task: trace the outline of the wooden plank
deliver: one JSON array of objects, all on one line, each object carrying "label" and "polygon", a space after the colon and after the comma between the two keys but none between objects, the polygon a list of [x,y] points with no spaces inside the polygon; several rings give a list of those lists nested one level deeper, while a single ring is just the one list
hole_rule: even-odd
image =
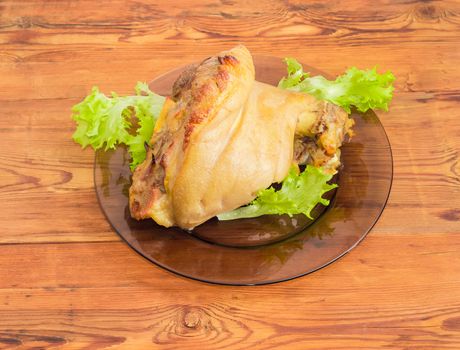
[{"label": "wooden plank", "polygon": [[[402,349],[412,343],[424,348],[449,349],[459,343],[458,325],[460,306],[457,294],[451,292],[460,283],[459,236],[454,234],[436,235],[420,234],[416,243],[411,234],[399,235],[397,241],[371,234],[357,249],[333,265],[307,277],[276,285],[256,287],[226,287],[210,285],[179,278],[152,265],[132,252],[123,243],[3,245],[0,260],[0,275],[8,277],[0,281],[0,327],[3,338],[29,345],[40,341],[50,348],[54,343],[67,344],[72,348],[80,348],[85,344],[96,348],[117,344],[127,347],[153,342],[171,349],[205,345],[210,349],[225,347],[265,349],[274,346],[304,349],[328,349],[340,343],[343,348],[373,348],[386,347]],[[416,270],[420,275],[408,280],[407,275]],[[444,264],[448,258],[452,265]]]},{"label": "wooden plank", "polygon": [[[93,85],[98,85],[105,92],[115,91],[121,94],[132,93],[136,81],[150,81],[156,76],[185,63],[194,62],[221,50],[232,47],[235,43],[204,44],[202,50],[196,51],[196,44],[192,39],[179,44],[171,44],[165,48],[159,48],[151,44],[133,44],[101,47],[89,46],[73,46],[57,49],[55,45],[43,45],[36,49],[18,50],[4,46],[4,54],[0,56],[0,75],[10,77],[0,85],[0,100],[15,102],[22,100],[24,95],[33,96],[33,100],[42,99],[82,99]],[[365,49],[361,47],[328,47],[304,45],[293,42],[282,47],[270,50],[261,48],[258,44],[251,48],[256,54],[284,57],[293,55],[301,61],[316,67],[332,75],[342,74],[347,67],[354,66],[362,68],[369,68],[379,64],[380,69],[391,70],[397,78],[396,83],[397,91],[435,92],[444,91],[453,92],[457,91],[456,81],[460,78],[460,73],[446,67],[453,67],[460,58],[460,52],[454,49],[460,42],[455,44],[441,42],[429,46],[437,55],[427,56],[425,46],[410,43],[402,48],[397,44],[380,47],[372,46]],[[166,60],[158,60],[155,56],[161,54],[169,58]],[[413,65],[418,61],[423,61],[425,65]],[[17,81],[24,81],[28,83],[18,86]],[[56,75],[56,66],[60,71]],[[184,61],[184,55],[189,58]],[[68,106],[73,105],[70,100]],[[386,55],[389,50],[392,54]]]},{"label": "wooden plank", "polygon": [[[250,2],[239,2],[237,7],[233,1],[227,3],[213,0],[203,2],[194,0],[176,4],[164,3],[109,1],[102,1],[97,8],[91,1],[79,1],[78,12],[72,2],[30,2],[28,7],[10,0],[3,5],[4,33],[0,39],[1,43],[36,44],[61,42],[59,37],[64,31],[73,44],[84,43],[97,44],[101,43],[134,42],[143,44],[160,40],[172,40],[176,42],[182,39],[225,41],[240,38],[256,39],[260,42],[267,38],[275,38],[283,41],[303,38],[312,44],[329,45],[371,45],[377,42],[381,44],[398,43],[408,38],[413,38],[420,42],[437,43],[439,35],[443,35],[443,42],[458,41],[458,3],[454,1],[437,4],[419,4],[411,2],[400,2],[396,8],[390,3],[381,3],[377,10],[370,9],[360,1],[350,1],[346,3],[325,3],[318,1],[308,4],[290,2],[262,1],[256,8]],[[94,31],[101,35],[95,36]]]},{"label": "wooden plank", "polygon": [[[111,230],[99,209],[93,187],[93,150],[82,151],[71,139],[74,123],[70,120],[69,111],[75,100],[46,100],[7,102],[2,107],[8,117],[0,121],[0,133],[9,136],[0,140],[0,148],[5,151],[0,154],[0,172],[2,179],[0,194],[4,200],[0,204],[0,220],[4,223],[0,243],[31,242],[108,241],[119,240]],[[389,136],[393,151],[395,176],[391,195],[381,223],[375,227],[374,232],[386,234],[405,232],[418,232],[435,233],[442,227],[444,232],[458,232],[458,222],[460,203],[460,165],[458,161],[460,114],[455,100],[447,93],[436,94],[399,92],[396,96],[390,113],[381,113],[381,118]],[[408,221],[407,216],[418,219]],[[13,123],[13,115],[19,120]],[[447,130],[444,123],[451,126]]]}]

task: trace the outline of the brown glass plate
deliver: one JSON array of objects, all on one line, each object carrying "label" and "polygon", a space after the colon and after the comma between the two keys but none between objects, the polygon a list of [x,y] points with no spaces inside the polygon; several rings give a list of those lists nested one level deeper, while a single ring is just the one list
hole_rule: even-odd
[{"label": "brown glass plate", "polygon": [[[339,185],[338,189],[327,194],[332,201],[327,208],[320,206],[314,209],[313,222],[300,215],[291,218],[287,216],[265,216],[257,218],[221,222],[214,218],[189,232],[176,228],[165,228],[157,225],[151,220],[136,221],[130,217],[128,205],[128,191],[130,183],[129,159],[125,149],[120,148],[112,152],[97,152],[95,164],[95,186],[101,208],[114,229],[133,249],[150,261],[170,271],[183,276],[206,282],[234,285],[258,285],[283,281],[305,275],[326,266],[348,252],[362,240],[377,221],[385,206],[391,187],[393,170],[391,148],[384,129],[375,113],[371,111],[364,114],[354,114],[356,136],[342,147],[342,161],[344,165],[335,179]],[[280,58],[255,56],[256,79],[275,85],[285,75],[286,67]],[[169,95],[173,83],[185,66],[158,77],[150,85],[152,90],[163,95]],[[315,75],[323,73],[311,67],[304,65],[305,70]]]}]

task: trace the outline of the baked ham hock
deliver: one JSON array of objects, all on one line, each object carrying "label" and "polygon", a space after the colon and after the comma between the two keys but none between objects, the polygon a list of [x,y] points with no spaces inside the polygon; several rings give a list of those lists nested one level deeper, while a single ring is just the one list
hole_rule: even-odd
[{"label": "baked ham hock", "polygon": [[335,173],[340,163],[340,148],[346,135],[351,133],[353,122],[342,108],[304,93],[288,91],[255,80],[255,70],[251,53],[242,45],[209,58],[183,72],[174,84],[172,95],[167,98],[155,126],[145,161],[135,169],[129,195],[129,204],[132,217],[139,220],[150,218],[164,227],[176,226],[189,230],[218,214],[229,211],[251,202],[260,190],[284,179],[293,165],[310,164],[323,167],[327,172]]}]

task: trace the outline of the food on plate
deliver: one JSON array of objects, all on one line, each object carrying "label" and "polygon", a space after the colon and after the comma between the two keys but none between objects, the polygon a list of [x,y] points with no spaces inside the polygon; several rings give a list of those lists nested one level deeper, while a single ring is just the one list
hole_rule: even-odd
[{"label": "food on plate", "polygon": [[[119,143],[126,144],[131,155],[133,174],[129,197],[130,213],[136,219],[151,218],[161,225],[191,229],[216,215],[221,221],[270,214],[309,214],[318,203],[328,205],[322,194],[337,186],[329,182],[340,166],[340,148],[346,138],[352,136],[353,120],[348,116],[352,105],[362,112],[370,108],[387,109],[392,93],[392,73],[378,74],[375,69],[364,71],[352,68],[332,82],[320,76],[310,77],[295,59],[286,59],[288,74],[277,87],[255,81],[255,69],[251,54],[243,45],[227,50],[187,68],[174,83],[171,96],[165,98],[150,91],[146,84],[138,84],[135,96],[121,97],[114,95],[110,98],[93,89],[92,94],[74,108],[74,119],[79,123],[73,138],[83,146],[112,148]],[[133,122],[132,113],[138,118],[137,124]],[[274,182],[281,185],[277,191],[273,186]]]}]

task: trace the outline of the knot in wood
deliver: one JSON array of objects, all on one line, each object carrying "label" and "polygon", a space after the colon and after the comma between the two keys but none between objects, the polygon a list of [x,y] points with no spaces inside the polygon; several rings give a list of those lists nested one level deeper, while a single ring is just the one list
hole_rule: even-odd
[{"label": "knot in wood", "polygon": [[27,29],[32,27],[33,26],[32,19],[29,17],[24,16],[17,19],[17,26],[21,28],[22,29]]},{"label": "knot in wood", "polygon": [[185,312],[183,320],[184,325],[188,328],[195,328],[199,325],[200,321],[200,312],[195,310],[190,310]]},{"label": "knot in wood", "polygon": [[444,17],[444,12],[441,8],[431,5],[422,5],[424,6],[419,6],[416,10],[416,15],[419,19],[424,20],[432,21],[433,20],[437,20],[443,17]]}]

